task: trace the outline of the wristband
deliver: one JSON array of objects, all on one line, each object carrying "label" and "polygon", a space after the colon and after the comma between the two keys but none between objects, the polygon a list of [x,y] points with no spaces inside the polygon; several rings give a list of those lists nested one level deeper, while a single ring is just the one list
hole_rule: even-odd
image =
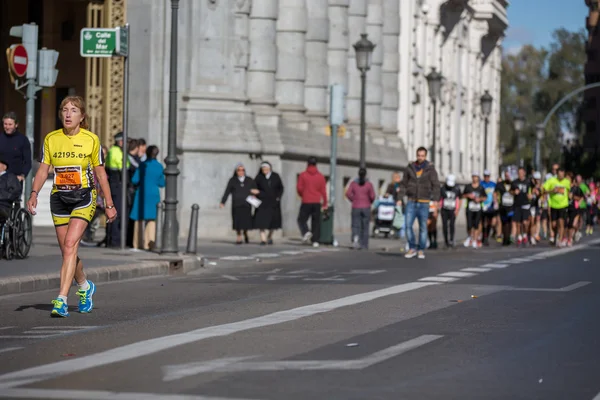
[{"label": "wristband", "polygon": [[105,206],[106,209],[113,209],[116,207],[113,205],[111,206]]},{"label": "wristband", "polygon": [[30,194],[31,197],[31,194],[35,193],[37,198],[38,196],[39,195],[37,191],[33,190],[32,190]]}]

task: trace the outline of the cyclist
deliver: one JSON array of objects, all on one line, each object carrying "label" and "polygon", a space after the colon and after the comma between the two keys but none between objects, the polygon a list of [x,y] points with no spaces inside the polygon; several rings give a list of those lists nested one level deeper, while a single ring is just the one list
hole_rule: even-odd
[{"label": "cyclist", "polygon": [[51,315],[55,317],[69,317],[67,298],[74,277],[78,285],[79,312],[88,313],[92,311],[93,305],[92,297],[96,290],[95,285],[86,279],[82,262],[78,256],[78,248],[82,237],[89,223],[95,215],[97,191],[94,185],[94,176],[98,179],[105,201],[105,212],[109,223],[115,220],[116,214],[104,166],[104,159],[98,137],[88,130],[84,100],[78,96],[68,96],[60,103],[59,116],[64,128],[49,133],[44,140],[40,165],[35,177],[27,207],[30,213],[35,215],[38,201],[38,194],[46,180],[51,166],[54,167],[54,180],[50,200],[50,208],[63,260],[61,268],[61,283],[58,297],[52,301],[53,307]]}]

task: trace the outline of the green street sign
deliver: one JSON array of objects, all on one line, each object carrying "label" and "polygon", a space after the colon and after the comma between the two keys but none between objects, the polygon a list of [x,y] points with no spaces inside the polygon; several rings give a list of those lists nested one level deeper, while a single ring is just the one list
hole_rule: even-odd
[{"label": "green street sign", "polygon": [[117,38],[115,52],[119,55],[124,57],[128,57],[128,47],[129,31],[129,27],[128,25],[119,27],[116,28],[117,34]]},{"label": "green street sign", "polygon": [[80,43],[80,54],[84,57],[111,57],[115,55],[115,52],[117,40],[117,33],[115,28],[84,28],[81,30]]}]

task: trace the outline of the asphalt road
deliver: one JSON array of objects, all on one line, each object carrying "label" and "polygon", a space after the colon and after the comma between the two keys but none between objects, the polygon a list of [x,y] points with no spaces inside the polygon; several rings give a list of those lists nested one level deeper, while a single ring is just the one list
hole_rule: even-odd
[{"label": "asphalt road", "polygon": [[429,252],[426,260],[405,260],[400,252],[330,252],[269,260],[243,267],[232,265],[182,277],[164,277],[99,285],[93,314],[83,315],[73,311],[68,319],[49,319],[51,291],[0,297],[0,398],[76,399],[194,399],[198,400],[295,399],[547,399],[600,400],[600,321],[600,241],[591,242],[568,249],[534,248],[530,249],[500,248]]}]

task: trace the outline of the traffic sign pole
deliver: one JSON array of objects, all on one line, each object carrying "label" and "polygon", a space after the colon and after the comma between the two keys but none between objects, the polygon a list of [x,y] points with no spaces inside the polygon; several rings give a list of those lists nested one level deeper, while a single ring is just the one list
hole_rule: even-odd
[{"label": "traffic sign pole", "polygon": [[128,155],[127,147],[128,129],[129,82],[129,56],[128,52],[129,34],[129,23],[124,26],[117,28],[116,43],[116,50],[118,54],[124,57],[124,72],[123,93],[124,97],[123,120],[123,164],[122,174],[121,213],[120,219],[121,225],[121,249],[125,250],[126,242],[127,223],[129,219],[126,212],[127,208],[127,193],[128,171],[127,167]]}]

